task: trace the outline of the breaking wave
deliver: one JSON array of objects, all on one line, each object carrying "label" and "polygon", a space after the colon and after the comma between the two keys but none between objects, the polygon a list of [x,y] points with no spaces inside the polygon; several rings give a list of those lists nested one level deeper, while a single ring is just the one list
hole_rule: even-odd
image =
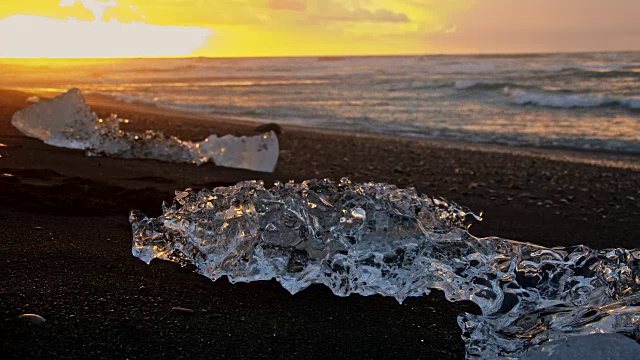
[{"label": "breaking wave", "polygon": [[511,96],[511,104],[520,105],[530,105],[542,107],[557,108],[589,108],[617,106],[633,110],[640,109],[640,98],[622,98],[598,96],[592,96],[573,94],[566,94],[535,92],[531,92],[520,89],[515,89],[505,88],[505,93]]},{"label": "breaking wave", "polygon": [[634,68],[630,68],[626,71],[625,68],[622,68],[618,70],[606,70],[608,71],[592,70],[576,69],[572,71],[567,71],[562,74],[556,76],[568,77],[572,78],[576,77],[581,78],[587,78],[605,79],[609,78],[614,79],[619,78],[640,77],[640,72]]},{"label": "breaking wave", "polygon": [[273,122],[315,128],[416,136],[439,139],[497,143],[512,146],[567,148],[594,151],[637,152],[640,129],[638,121],[639,111],[640,52],[610,54],[564,54],[455,56],[315,58],[257,59],[146,59],[86,68],[75,73],[55,72],[65,77],[50,83],[50,76],[38,71],[2,77],[2,82],[19,90],[47,93],[78,87],[93,94],[106,95],[124,102],[148,104],[161,108],[197,114],[207,118],[214,117],[260,122]]},{"label": "breaking wave", "polygon": [[637,76],[638,65],[625,63],[621,64],[591,65],[581,65],[566,64],[542,66],[537,65],[513,66],[490,62],[480,62],[476,63],[454,63],[436,66],[425,69],[428,73],[451,74],[483,74],[506,73],[521,73],[525,72],[542,73],[556,73],[569,72],[576,76],[589,76],[596,75],[605,76],[609,75],[614,76],[618,76],[623,75],[628,76],[632,75]]}]

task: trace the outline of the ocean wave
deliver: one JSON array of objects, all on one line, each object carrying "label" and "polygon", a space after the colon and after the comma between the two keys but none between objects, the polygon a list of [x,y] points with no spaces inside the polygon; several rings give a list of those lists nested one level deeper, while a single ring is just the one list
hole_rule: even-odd
[{"label": "ocean wave", "polygon": [[455,90],[500,90],[506,87],[526,87],[526,86],[514,83],[497,80],[459,80],[454,83]]},{"label": "ocean wave", "polygon": [[590,74],[609,74],[618,75],[622,74],[631,75],[637,75],[639,66],[637,63],[624,63],[593,65],[586,65],[564,64],[542,66],[538,65],[511,66],[504,64],[489,62],[468,62],[464,63],[440,64],[424,70],[426,73],[439,74],[486,74],[531,72],[536,73],[559,73],[568,72]]},{"label": "ocean wave", "polygon": [[130,104],[136,103],[140,104],[155,105],[159,101],[158,97],[151,98],[142,96],[134,95],[122,94],[118,95],[114,95],[108,92],[104,93],[98,92],[94,92],[97,94],[109,96],[113,96],[113,97],[115,101]]},{"label": "ocean wave", "polygon": [[260,108],[230,107],[232,106],[220,106],[208,104],[169,103],[157,103],[156,105],[161,108],[183,112],[199,114],[228,116],[232,117],[253,118],[254,120],[263,119],[269,119],[270,115]]},{"label": "ocean wave", "polygon": [[148,73],[172,73],[201,70],[203,68],[197,64],[184,64],[186,65],[175,66],[157,67],[140,67],[122,68],[118,68],[117,72],[105,71],[104,74],[107,75],[122,75]]},{"label": "ocean wave", "polygon": [[393,92],[397,91],[409,91],[430,90],[445,89],[449,89],[455,86],[455,83],[451,81],[430,81],[423,84],[406,87],[392,88],[388,90]]},{"label": "ocean wave", "polygon": [[317,61],[321,62],[325,62],[340,61],[348,60],[348,57],[342,56],[322,56],[317,58]]},{"label": "ocean wave", "polygon": [[542,107],[557,108],[589,108],[613,106],[618,106],[627,108],[632,110],[636,110],[640,109],[640,98],[621,98],[598,96],[577,95],[579,94],[570,95],[555,93],[531,92],[520,89],[515,89],[505,88],[505,93],[511,96],[511,103],[517,105],[530,105]]},{"label": "ocean wave", "polygon": [[130,104],[152,105],[164,109],[197,114],[213,114],[213,113],[225,115],[252,116],[263,115],[256,110],[238,107],[225,106],[224,107],[201,103],[185,103],[168,101],[157,97],[148,97],[136,95],[127,95],[123,94],[114,96],[109,93],[102,93],[102,95],[113,96],[115,101]]},{"label": "ocean wave", "polygon": [[541,71],[552,72],[572,71],[595,72],[599,72],[616,71],[625,69],[634,68],[636,65],[625,63],[617,63],[615,64],[589,65],[580,65],[566,64],[538,67],[540,68],[533,68]]},{"label": "ocean wave", "polygon": [[600,70],[588,69],[574,68],[566,69],[558,74],[553,74],[549,77],[554,77],[581,78],[612,79],[621,78],[636,77],[640,77],[640,68],[630,66],[626,68],[615,69],[611,70]]},{"label": "ocean wave", "polygon": [[391,89],[390,91],[405,91],[428,90],[446,89],[465,90],[485,90],[489,91],[496,90],[502,90],[506,87],[515,88],[531,88],[531,86],[517,83],[499,80],[473,79],[462,79],[464,80],[451,81],[447,80],[443,81],[431,81],[424,84],[408,87]]},{"label": "ocean wave", "polygon": [[457,64],[448,64],[444,65],[434,66],[426,70],[427,73],[443,74],[454,73],[484,74],[492,73],[501,72],[500,68],[496,67],[496,65],[492,63],[459,63]]},{"label": "ocean wave", "polygon": [[[385,122],[385,111],[377,111],[377,116],[351,116],[345,115],[338,118],[311,108],[294,110],[287,108],[274,106],[268,107],[247,107],[198,103],[189,103],[149,97],[125,95],[119,95],[114,98],[119,101],[150,105],[164,109],[223,118],[262,122],[275,122],[305,127],[343,131],[367,132],[428,139],[440,139],[474,143],[501,144],[511,146],[524,146],[610,152],[635,155],[640,154],[640,143],[630,138],[610,138],[584,134],[580,135],[527,134],[516,131],[510,132],[496,132],[482,129],[452,128],[409,122]],[[527,91],[520,89],[507,89],[504,94],[496,90],[494,94],[511,96],[513,101],[524,101],[526,96],[531,97],[530,102],[515,105],[529,105],[533,107],[543,107],[568,108],[586,105],[573,100],[577,96],[564,96],[560,93],[544,93],[543,90]],[[629,109],[640,109],[640,99],[625,99]],[[552,103],[556,106],[547,105],[552,97],[570,98],[563,103]],[[617,103],[611,102],[605,104],[601,103],[591,104],[593,106],[621,106]],[[394,102],[390,101],[377,105],[376,110],[387,107]],[[331,108],[331,104],[320,104],[321,108]],[[510,97],[504,97],[501,102],[508,102]],[[544,95],[540,98],[533,99],[535,95]],[[589,98],[583,95],[576,98]],[[524,111],[537,111],[532,109]]]}]

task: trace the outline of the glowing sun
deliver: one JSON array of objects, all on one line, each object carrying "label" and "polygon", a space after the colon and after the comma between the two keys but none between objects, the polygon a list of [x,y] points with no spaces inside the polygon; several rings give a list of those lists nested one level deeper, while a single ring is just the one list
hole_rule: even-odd
[{"label": "glowing sun", "polygon": [[95,21],[85,21],[69,18],[65,20],[33,15],[14,15],[0,20],[0,58],[110,58],[133,57],[167,57],[188,56],[204,45],[212,34],[211,30],[193,26],[162,26],[136,22],[124,23],[117,20],[103,21],[103,15],[108,7],[118,6],[115,0],[107,2],[95,0],[61,0],[60,7],[72,6],[79,2],[94,14]]}]

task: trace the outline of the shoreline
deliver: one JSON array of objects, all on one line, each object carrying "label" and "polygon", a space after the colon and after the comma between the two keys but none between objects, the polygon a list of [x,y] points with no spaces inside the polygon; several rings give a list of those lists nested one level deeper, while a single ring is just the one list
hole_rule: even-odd
[{"label": "shoreline", "polygon": [[[296,124],[277,124],[288,131],[305,132],[312,132],[324,135],[343,136],[375,139],[396,139],[400,138],[406,141],[417,141],[433,146],[456,150],[506,154],[590,165],[640,171],[640,154],[634,154],[604,150],[577,149],[547,146],[509,145],[499,143],[483,142],[465,142],[458,140],[429,138],[423,135],[391,134],[344,129],[318,128]],[[226,128],[232,125],[245,129],[252,129],[258,126],[275,123],[273,121],[221,115],[208,115],[195,112],[184,111],[142,102],[131,102],[120,100],[113,96],[89,93],[84,95],[87,101],[98,114],[103,117],[107,116],[111,113],[117,113],[121,116],[131,113],[146,113],[202,122],[202,127],[209,125]],[[44,99],[56,96],[61,92],[26,92],[19,90],[28,96],[39,96]],[[229,129],[224,129],[235,135],[242,134]],[[0,89],[0,91],[17,91],[9,89]]]},{"label": "shoreline", "polygon": [[[627,178],[629,184],[637,182],[639,186],[628,188],[628,193],[613,197],[618,201],[635,203],[636,197],[640,198],[640,172],[637,167],[602,159],[596,161],[578,157],[573,153],[532,149],[520,150],[501,146],[471,145],[445,141],[402,138],[385,135],[317,130],[282,125],[283,134],[279,135],[281,153],[277,170],[271,174],[223,168],[210,164],[198,167],[188,164],[175,164],[156,161],[130,160],[101,157],[87,157],[80,151],[52,147],[25,136],[11,126],[10,122],[13,112],[29,105],[23,93],[0,91],[3,96],[0,106],[0,142],[8,143],[17,139],[16,151],[28,158],[31,167],[42,161],[44,168],[51,168],[48,160],[40,161],[23,149],[35,147],[47,157],[57,154],[56,163],[72,155],[77,163],[109,165],[114,175],[119,166],[127,164],[143,164],[139,176],[149,173],[168,184],[174,184],[172,190],[212,183],[230,185],[240,180],[259,179],[266,182],[326,178],[336,181],[347,175],[355,181],[387,182],[403,187],[415,187],[418,191],[434,196],[441,196],[478,212],[503,206],[510,207],[516,205],[527,213],[527,205],[547,208],[571,206],[567,198],[589,195],[591,186],[578,176],[561,182],[571,171]],[[205,117],[136,104],[119,104],[109,97],[90,95],[87,100],[97,114],[103,117],[115,112],[131,121],[122,125],[123,130],[142,131],[152,129],[187,140],[200,140],[211,134],[254,135],[260,133],[253,122],[230,122],[224,119]],[[619,208],[613,201],[602,207],[600,196],[590,195],[592,213],[585,207],[581,208],[582,220],[612,216],[605,210]],[[69,176],[91,178],[95,175],[81,166],[63,166]],[[161,172],[165,168],[177,168],[197,180],[180,179]],[[523,239],[507,234],[483,232],[482,236],[498,235],[515,240]],[[532,186],[545,195],[530,195]],[[543,201],[550,197],[556,198],[551,207]],[[619,193],[621,189],[602,189],[597,190]],[[487,188],[488,194],[477,193],[481,188]],[[154,186],[167,190],[167,186],[154,184]],[[112,179],[119,187],[121,179]],[[526,204],[516,204],[521,199],[526,200]],[[528,236],[525,241],[537,242]],[[6,135],[14,139],[1,140]],[[425,179],[424,174],[430,174],[431,179]],[[483,222],[479,227],[484,228],[487,223]],[[557,211],[550,216],[562,214]],[[9,160],[17,165],[16,159]],[[575,183],[585,186],[569,185]]]},{"label": "shoreline", "polygon": [[[274,174],[224,168],[209,164],[201,166],[146,160],[87,157],[82,151],[53,147],[21,134],[9,124],[15,111],[27,106],[25,93],[0,91],[0,144],[0,197],[0,273],[0,354],[9,359],[66,358],[206,358],[213,353],[227,358],[346,358],[416,358],[463,359],[464,347],[456,320],[459,313],[479,311],[471,302],[450,303],[439,291],[398,304],[395,299],[378,296],[338,298],[323,286],[313,286],[293,296],[273,281],[231,285],[225,278],[214,283],[176,264],[154,260],[149,266],[131,255],[131,229],[127,215],[132,208],[151,216],[160,215],[162,202],[173,200],[175,190],[232,185],[242,180],[263,180],[268,187],[275,181],[349,177],[354,181],[387,182],[433,196],[440,196],[484,214],[484,221],[470,227],[474,237],[495,236],[552,247],[583,244],[593,248],[638,247],[640,208],[640,171],[514,154],[441,146],[433,142],[385,136],[321,132],[284,126],[280,136],[280,160]],[[154,129],[186,139],[199,139],[211,133],[255,134],[257,125],[194,117],[157,109],[123,105],[89,97],[89,102],[101,117],[114,111],[131,120],[125,129],[138,130]],[[48,320],[43,326],[32,326],[16,319],[22,313],[37,313]],[[173,307],[193,309],[192,315],[173,311]]]}]

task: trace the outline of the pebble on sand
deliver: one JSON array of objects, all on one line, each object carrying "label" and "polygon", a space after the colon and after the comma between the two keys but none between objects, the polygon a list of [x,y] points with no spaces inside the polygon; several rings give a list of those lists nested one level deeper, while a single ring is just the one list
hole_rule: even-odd
[{"label": "pebble on sand", "polygon": [[23,314],[19,316],[18,317],[18,318],[31,324],[36,325],[41,325],[45,323],[46,323],[46,319],[43,317],[39,315],[35,314]]},{"label": "pebble on sand", "polygon": [[265,133],[272,131],[278,135],[282,135],[283,131],[282,127],[278,124],[274,123],[268,123],[256,127],[255,130],[256,132]]}]

